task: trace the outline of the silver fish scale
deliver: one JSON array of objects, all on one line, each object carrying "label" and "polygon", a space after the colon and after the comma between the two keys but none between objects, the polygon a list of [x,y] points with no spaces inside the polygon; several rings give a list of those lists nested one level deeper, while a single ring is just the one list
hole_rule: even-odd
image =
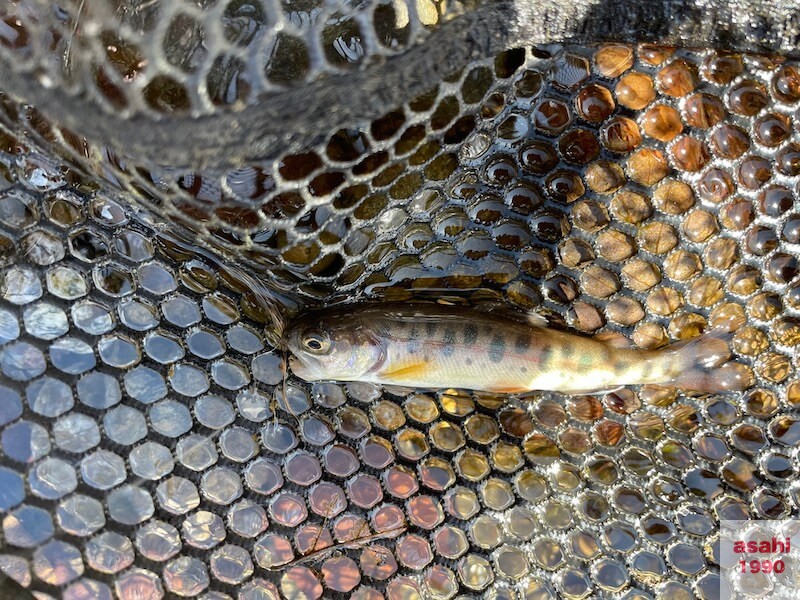
[{"label": "silver fish scale", "polygon": [[[9,101],[3,104],[0,155],[0,572],[43,598],[492,598],[716,598],[718,519],[779,518],[797,514],[796,468],[800,291],[797,261],[800,219],[796,212],[800,67],[780,60],[653,47],[548,45],[503,52],[474,62],[422,95],[373,120],[324,132],[318,140],[273,160],[244,159],[234,170],[182,170],[117,157]],[[649,349],[718,324],[735,325],[734,351],[756,374],[753,388],[740,394],[690,398],[656,386],[571,398],[550,394],[510,400],[449,390],[426,394],[363,385],[282,383],[281,357],[271,344],[275,322],[246,272],[258,275],[292,307],[343,298],[499,300],[521,310],[535,308],[583,332],[616,331]]]}]

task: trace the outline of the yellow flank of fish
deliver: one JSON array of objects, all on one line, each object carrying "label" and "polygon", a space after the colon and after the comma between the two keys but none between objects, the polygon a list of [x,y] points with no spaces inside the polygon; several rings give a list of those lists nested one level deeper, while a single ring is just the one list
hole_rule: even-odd
[{"label": "yellow flank of fish", "polygon": [[462,388],[498,393],[519,393],[538,389],[571,393],[588,393],[637,384],[665,384],[689,390],[710,393],[745,389],[752,384],[752,373],[745,365],[728,361],[731,355],[723,333],[715,332],[653,351],[622,347],[618,344],[556,330],[531,322],[521,315],[434,304],[352,305],[334,310],[308,314],[291,325],[288,332],[288,346],[292,356],[290,363],[294,374],[306,380],[358,381],[426,389]]}]

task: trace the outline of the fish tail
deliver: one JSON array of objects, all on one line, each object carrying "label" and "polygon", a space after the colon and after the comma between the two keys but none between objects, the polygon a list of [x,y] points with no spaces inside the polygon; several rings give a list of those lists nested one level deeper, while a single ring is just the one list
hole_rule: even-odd
[{"label": "fish tail", "polygon": [[706,393],[718,393],[730,391],[739,391],[749,388],[754,382],[753,374],[749,367],[743,364],[730,361],[732,354],[729,343],[732,337],[732,333],[722,330],[715,330],[701,336],[671,345],[665,351],[672,354],[672,371],[674,378],[671,382],[665,382],[684,390]]}]

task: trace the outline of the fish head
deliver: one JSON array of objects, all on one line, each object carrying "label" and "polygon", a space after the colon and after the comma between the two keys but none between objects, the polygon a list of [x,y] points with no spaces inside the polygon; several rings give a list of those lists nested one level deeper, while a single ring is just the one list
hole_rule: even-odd
[{"label": "fish head", "polygon": [[384,351],[379,339],[366,324],[350,315],[330,316],[313,314],[302,318],[290,325],[287,335],[287,344],[290,354],[289,365],[295,375],[307,381],[333,380],[340,381],[363,381],[369,373],[377,369],[383,363]]}]

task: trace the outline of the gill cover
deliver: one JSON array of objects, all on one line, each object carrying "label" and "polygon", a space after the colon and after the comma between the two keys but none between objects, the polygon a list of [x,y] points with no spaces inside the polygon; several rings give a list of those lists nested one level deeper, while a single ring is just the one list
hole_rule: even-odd
[{"label": "gill cover", "polygon": [[351,314],[329,315],[316,313],[307,315],[290,326],[288,333],[288,348],[291,354],[290,365],[296,375],[306,380],[332,380],[343,381],[364,380],[365,376],[379,367],[384,359],[384,350],[379,337],[356,316]]}]

